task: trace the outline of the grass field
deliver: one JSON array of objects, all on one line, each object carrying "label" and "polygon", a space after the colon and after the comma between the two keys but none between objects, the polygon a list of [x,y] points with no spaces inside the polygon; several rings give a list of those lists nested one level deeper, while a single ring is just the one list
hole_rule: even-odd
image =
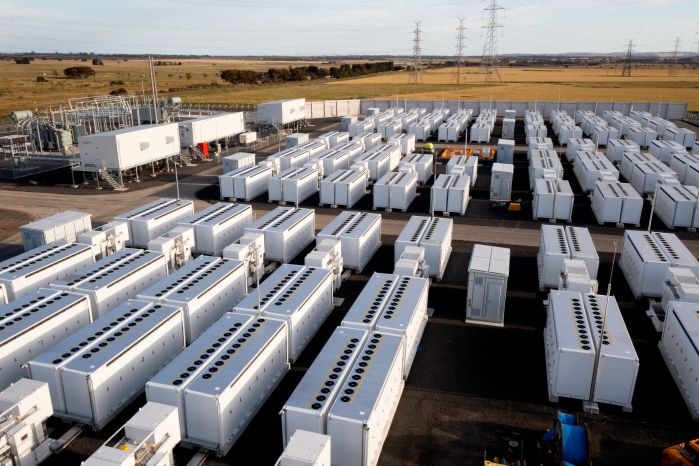
[{"label": "grass field", "polygon": [[[679,70],[671,77],[666,69],[635,69],[631,78],[621,78],[619,68],[501,68],[502,84],[486,83],[477,68],[466,68],[460,86],[452,83],[454,68],[425,70],[423,83],[411,85],[409,72],[397,72],[337,81],[333,80],[258,86],[232,86],[223,82],[218,75],[223,69],[242,68],[263,71],[269,68],[313,64],[329,67],[331,63],[193,59],[181,60],[183,65],[156,67],[160,95],[179,95],[188,103],[232,103],[249,104],[281,98],[303,97],[310,100],[358,98],[385,98],[489,100],[533,100],[592,101],[596,100],[668,102],[688,101],[690,110],[699,111],[699,71]],[[113,89],[123,87],[133,94],[141,91],[141,75],[146,76],[142,83],[147,93],[149,88],[147,64],[142,60],[104,60],[105,66],[94,66],[96,76],[83,80],[70,80],[63,78],[63,69],[71,66],[90,65],[90,61],[37,59],[28,65],[19,65],[7,60],[0,61],[0,116],[17,109],[40,109],[65,102],[69,98],[108,94]],[[44,76],[49,82],[36,82],[37,76]],[[122,80],[123,85],[109,83]]]}]

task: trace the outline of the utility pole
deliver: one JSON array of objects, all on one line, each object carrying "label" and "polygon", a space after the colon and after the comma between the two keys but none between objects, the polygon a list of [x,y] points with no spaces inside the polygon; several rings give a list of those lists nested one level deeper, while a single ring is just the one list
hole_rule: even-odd
[{"label": "utility pole", "polygon": [[461,82],[461,70],[463,66],[463,61],[464,41],[465,37],[464,32],[466,28],[465,28],[464,24],[465,18],[459,18],[459,25],[457,28],[457,37],[456,35],[457,42],[455,47],[456,49],[457,68],[455,73],[452,79],[452,83],[454,80],[458,86]]},{"label": "utility pole", "polygon": [[674,65],[678,63],[679,55],[679,49],[680,45],[681,37],[677,36],[675,39],[675,43],[674,48],[673,57],[670,64],[669,69],[669,76],[674,76],[676,75],[676,71]]},{"label": "utility pole", "polygon": [[489,5],[484,10],[488,12],[488,20],[485,26],[483,26],[486,30],[486,37],[484,45],[482,60],[482,67],[485,74],[485,81],[490,82],[493,77],[493,73],[497,78],[497,82],[502,82],[501,76],[497,67],[497,57],[498,51],[497,30],[503,26],[498,23],[498,13],[505,9],[499,5],[497,0],[489,0]]},{"label": "utility pole", "polygon": [[623,70],[621,76],[624,77],[630,77],[631,75],[631,60],[634,44],[633,45],[633,40],[629,40],[627,52]]},{"label": "utility pole", "polygon": [[423,81],[422,71],[421,48],[421,21],[415,21],[415,28],[413,32],[413,71],[410,82],[416,84]]}]

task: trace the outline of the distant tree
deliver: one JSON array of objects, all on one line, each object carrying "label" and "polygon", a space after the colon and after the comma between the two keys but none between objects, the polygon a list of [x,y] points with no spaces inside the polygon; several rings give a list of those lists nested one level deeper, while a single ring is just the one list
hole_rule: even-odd
[{"label": "distant tree", "polygon": [[59,74],[57,70],[53,69],[52,71],[52,75],[54,76],[58,76],[58,74]]},{"label": "distant tree", "polygon": [[102,60],[96,58],[92,60],[92,65],[97,66],[103,66],[104,64]]},{"label": "distant tree", "polygon": [[87,58],[81,58],[81,62],[86,62],[87,60]]},{"label": "distant tree", "polygon": [[88,77],[93,76],[97,73],[90,67],[86,66],[78,66],[76,67],[70,67],[63,70],[65,76],[70,79],[84,79]]},{"label": "distant tree", "polygon": [[109,85],[112,86],[122,86],[124,85],[124,81],[122,80],[113,80],[115,81],[110,81]]},{"label": "distant tree", "polygon": [[27,57],[22,57],[20,58],[16,58],[15,61],[16,64],[30,64],[30,59]]},{"label": "distant tree", "polygon": [[115,89],[110,92],[110,95],[114,95],[119,96],[124,95],[128,95],[128,91],[124,88],[123,87],[121,88]]},{"label": "distant tree", "polygon": [[191,80],[192,76],[192,73],[188,72],[185,75],[185,76],[187,80]]},{"label": "distant tree", "polygon": [[232,84],[252,84],[258,82],[260,79],[259,74],[251,70],[237,70],[233,69],[231,70],[225,70],[221,72],[221,79],[228,82]]},{"label": "distant tree", "polygon": [[340,68],[335,67],[331,67],[329,70],[329,73],[331,77],[335,79],[339,79],[342,78],[342,72]]},{"label": "distant tree", "polygon": [[48,80],[43,76],[38,76],[37,75],[36,82],[48,82]]}]

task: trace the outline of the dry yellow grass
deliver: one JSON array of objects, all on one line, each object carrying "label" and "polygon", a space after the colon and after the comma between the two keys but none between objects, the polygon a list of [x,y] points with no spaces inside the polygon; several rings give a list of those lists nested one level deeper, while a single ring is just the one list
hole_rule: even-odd
[{"label": "dry yellow grass", "polygon": [[[276,85],[246,86],[229,86],[217,76],[223,69],[242,68],[263,71],[269,68],[308,65],[332,66],[328,63],[257,60],[220,60],[202,59],[181,60],[183,65],[156,67],[160,95],[181,95],[185,102],[204,103],[239,103],[250,104],[282,98],[304,97],[309,100],[358,98],[496,100],[507,100],[620,101],[688,102],[690,110],[699,111],[699,75],[696,71],[682,70],[670,78],[666,69],[636,69],[631,78],[620,78],[620,69],[602,68],[501,68],[502,84],[486,83],[477,68],[466,68],[462,85],[451,84],[454,69],[425,70],[423,84],[410,84],[410,73],[400,72],[336,81],[322,80]],[[29,65],[18,65],[10,61],[0,61],[0,116],[17,109],[38,109],[60,104],[71,98],[106,94],[117,87],[125,87],[131,95],[141,90],[141,75],[145,75],[144,86],[147,92],[149,88],[147,64],[142,60],[104,60],[105,66],[93,66],[98,75],[84,80],[67,80],[62,77],[63,69],[70,66],[91,65],[90,62],[46,60],[37,59]],[[46,76],[48,83],[36,83],[37,76]],[[123,85],[110,85],[110,81],[123,81]],[[199,86],[205,88],[184,90],[187,86]]]}]

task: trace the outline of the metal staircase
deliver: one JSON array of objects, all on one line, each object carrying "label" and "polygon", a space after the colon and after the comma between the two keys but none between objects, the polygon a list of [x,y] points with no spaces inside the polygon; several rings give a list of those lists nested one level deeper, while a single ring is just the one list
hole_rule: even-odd
[{"label": "metal staircase", "polygon": [[118,191],[125,190],[117,180],[104,168],[97,169],[98,178],[103,181],[107,183],[113,190]]}]

